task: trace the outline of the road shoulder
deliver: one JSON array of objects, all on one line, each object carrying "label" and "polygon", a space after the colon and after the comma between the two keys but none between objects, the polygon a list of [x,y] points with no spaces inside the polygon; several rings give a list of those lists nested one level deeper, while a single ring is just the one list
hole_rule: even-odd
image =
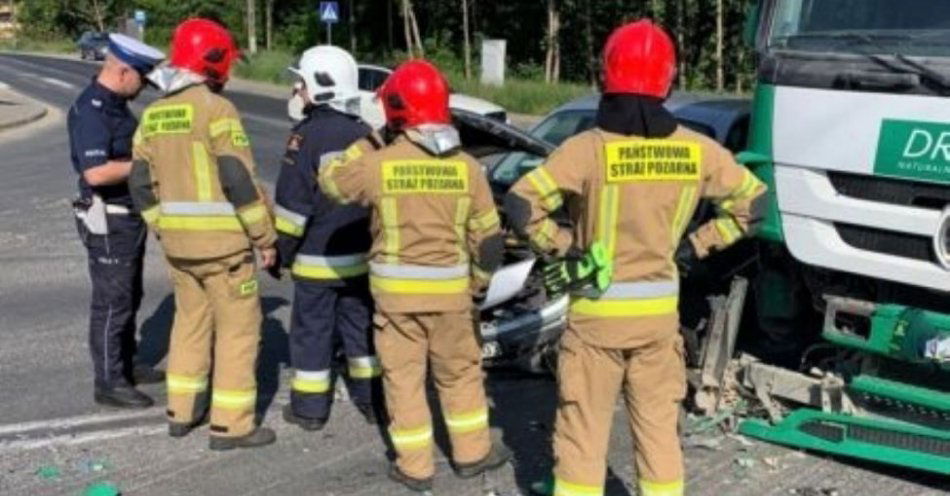
[{"label": "road shoulder", "polygon": [[14,91],[10,87],[4,83],[0,81],[0,135],[5,135],[7,131],[25,126],[40,120],[47,116],[51,112],[48,107],[39,102]]}]

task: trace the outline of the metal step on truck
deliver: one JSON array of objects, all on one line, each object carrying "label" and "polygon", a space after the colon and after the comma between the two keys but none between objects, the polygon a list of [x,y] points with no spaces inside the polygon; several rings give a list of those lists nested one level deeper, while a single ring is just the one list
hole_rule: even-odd
[{"label": "metal step on truck", "polygon": [[[762,418],[744,420],[739,427],[740,433],[771,442],[950,475],[950,98],[950,3],[930,0],[760,0],[752,12],[746,34],[755,47],[757,74],[749,148],[738,159],[769,184],[769,212],[753,242],[754,266],[733,282],[728,296],[709,299],[713,310],[701,334],[692,378],[695,406],[710,413],[722,407],[732,389],[757,398]],[[757,350],[733,358],[740,327],[759,333]]]}]

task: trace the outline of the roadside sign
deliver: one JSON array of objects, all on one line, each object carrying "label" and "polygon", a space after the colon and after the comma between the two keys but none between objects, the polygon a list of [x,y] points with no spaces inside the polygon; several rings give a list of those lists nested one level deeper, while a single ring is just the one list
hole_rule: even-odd
[{"label": "roadside sign", "polygon": [[137,24],[142,25],[146,23],[147,18],[145,10],[144,10],[138,9],[140,10],[135,10],[134,14],[134,18]]},{"label": "roadside sign", "polygon": [[339,7],[337,1],[321,1],[319,9],[321,21],[328,24],[339,23]]}]

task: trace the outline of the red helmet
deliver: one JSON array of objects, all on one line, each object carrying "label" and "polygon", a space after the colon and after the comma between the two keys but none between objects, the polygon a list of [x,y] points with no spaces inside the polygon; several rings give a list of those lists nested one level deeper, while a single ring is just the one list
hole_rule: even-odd
[{"label": "red helmet", "polygon": [[233,61],[240,57],[240,52],[228,30],[214,21],[198,18],[193,18],[180,23],[173,35],[171,53],[169,62],[171,66],[186,69],[206,77],[213,82],[223,84],[228,80],[229,74]]},{"label": "red helmet", "polygon": [[604,48],[603,59],[604,93],[629,93],[664,98],[668,96],[676,71],[676,53],[673,41],[663,28],[648,20],[641,20],[620,27],[611,34]]},{"label": "red helmet", "polygon": [[444,77],[435,66],[425,60],[410,60],[400,65],[388,78],[378,91],[378,97],[382,100],[387,122],[391,128],[398,129],[426,124],[447,124],[451,122],[449,107],[449,87]]}]

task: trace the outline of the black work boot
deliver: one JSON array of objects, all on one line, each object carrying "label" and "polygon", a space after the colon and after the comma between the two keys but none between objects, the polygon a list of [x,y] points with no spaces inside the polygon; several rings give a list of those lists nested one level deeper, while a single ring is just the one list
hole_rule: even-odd
[{"label": "black work boot", "polygon": [[135,384],[151,384],[160,383],[165,380],[165,372],[148,365],[139,363],[134,363],[132,369],[132,378]]},{"label": "black work boot", "polygon": [[121,386],[105,387],[95,387],[94,400],[97,404],[118,408],[141,409],[152,407],[154,402],[151,398],[133,387],[126,385]]},{"label": "black work boot", "polygon": [[276,435],[274,431],[265,427],[257,427],[253,431],[246,435],[238,437],[226,437],[210,436],[209,448],[214,451],[222,451],[240,448],[254,448],[268,445],[276,442]]},{"label": "black work boot", "polygon": [[432,478],[418,479],[411,477],[405,474],[399,469],[397,465],[392,464],[388,473],[388,477],[393,481],[401,484],[409,490],[417,492],[424,492],[432,490]]},{"label": "black work boot", "polygon": [[511,450],[500,441],[494,441],[488,454],[481,460],[473,463],[465,464],[454,464],[453,467],[455,472],[458,477],[465,479],[473,478],[488,471],[498,469],[509,461],[512,456]]},{"label": "black work boot", "polygon": [[309,431],[318,431],[323,429],[328,419],[312,418],[300,416],[294,413],[292,405],[288,404],[282,408],[282,415],[285,421],[298,426],[304,430]]},{"label": "black work boot", "polygon": [[184,437],[197,427],[197,423],[183,423],[168,421],[168,432],[170,437],[175,438],[180,438]]}]

